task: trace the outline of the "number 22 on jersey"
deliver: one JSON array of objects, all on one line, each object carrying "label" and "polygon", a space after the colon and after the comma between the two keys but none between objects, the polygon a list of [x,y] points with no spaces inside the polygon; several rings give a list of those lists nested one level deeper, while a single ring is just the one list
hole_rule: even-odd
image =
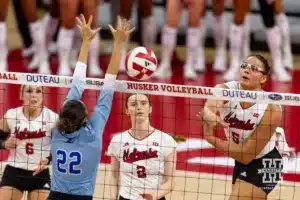
[{"label": "number 22 on jersey", "polygon": [[73,175],[77,175],[81,174],[81,169],[79,168],[82,161],[82,157],[81,153],[77,151],[73,151],[69,153],[61,149],[59,149],[56,151],[57,157],[57,170],[61,173],[67,174],[66,173]]}]

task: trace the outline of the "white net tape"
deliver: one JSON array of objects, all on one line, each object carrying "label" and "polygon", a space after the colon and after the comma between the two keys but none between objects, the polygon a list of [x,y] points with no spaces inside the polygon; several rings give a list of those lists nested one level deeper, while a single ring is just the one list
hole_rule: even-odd
[{"label": "white net tape", "polygon": [[[232,100],[233,98],[238,101],[247,102],[273,103],[283,105],[291,105],[300,106],[300,94],[257,91],[253,91],[237,90],[217,88],[210,87],[196,86],[180,85],[160,83],[146,82],[122,81],[117,81],[116,87],[116,91],[130,93],[142,93],[147,94],[169,96],[196,98],[211,99],[224,100]],[[71,76],[44,75],[28,73],[6,72],[0,72],[0,83],[24,84],[33,85],[40,85],[54,87],[62,87],[69,88],[72,78]],[[91,78],[86,78],[86,89],[97,90],[101,90],[103,83],[103,79]]]}]

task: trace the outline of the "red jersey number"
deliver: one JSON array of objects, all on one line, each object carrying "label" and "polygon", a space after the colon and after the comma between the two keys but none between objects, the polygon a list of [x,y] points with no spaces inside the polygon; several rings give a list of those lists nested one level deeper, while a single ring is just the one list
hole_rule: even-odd
[{"label": "red jersey number", "polygon": [[144,166],[137,166],[136,170],[137,168],[137,174],[138,178],[146,178],[147,174],[146,175],[146,170]]},{"label": "red jersey number", "polygon": [[234,143],[239,144],[240,135],[238,133],[232,132],[232,138],[233,142],[236,142]]},{"label": "red jersey number", "polygon": [[26,143],[25,147],[26,151],[26,154],[30,155],[34,154],[34,151],[33,146],[35,146],[31,143]]}]

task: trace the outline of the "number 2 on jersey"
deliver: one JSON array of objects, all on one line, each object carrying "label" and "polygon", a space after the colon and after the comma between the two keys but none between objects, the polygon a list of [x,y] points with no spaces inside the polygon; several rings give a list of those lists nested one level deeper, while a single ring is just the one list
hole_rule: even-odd
[{"label": "number 2 on jersey", "polygon": [[146,168],[143,166],[137,166],[136,170],[137,168],[137,174],[138,178],[146,178],[147,174],[146,173]]},{"label": "number 2 on jersey", "polygon": [[[71,152],[68,154],[63,150],[59,149],[58,151],[57,149],[57,170],[62,173],[67,173],[75,175],[81,174],[81,169],[75,169],[81,164],[81,160],[82,161],[80,152],[75,151]],[[62,165],[66,165],[67,166],[62,166]]]}]

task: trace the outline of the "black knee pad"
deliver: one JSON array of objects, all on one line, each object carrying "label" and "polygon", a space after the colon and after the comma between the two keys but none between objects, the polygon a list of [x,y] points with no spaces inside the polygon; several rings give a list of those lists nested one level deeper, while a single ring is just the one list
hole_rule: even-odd
[{"label": "black knee pad", "polygon": [[[273,8],[274,1],[262,0],[258,0],[258,1],[260,5],[260,12],[263,19],[264,26],[267,28],[270,28],[274,26],[275,24],[275,16]],[[269,3],[270,2],[272,3]]]}]

